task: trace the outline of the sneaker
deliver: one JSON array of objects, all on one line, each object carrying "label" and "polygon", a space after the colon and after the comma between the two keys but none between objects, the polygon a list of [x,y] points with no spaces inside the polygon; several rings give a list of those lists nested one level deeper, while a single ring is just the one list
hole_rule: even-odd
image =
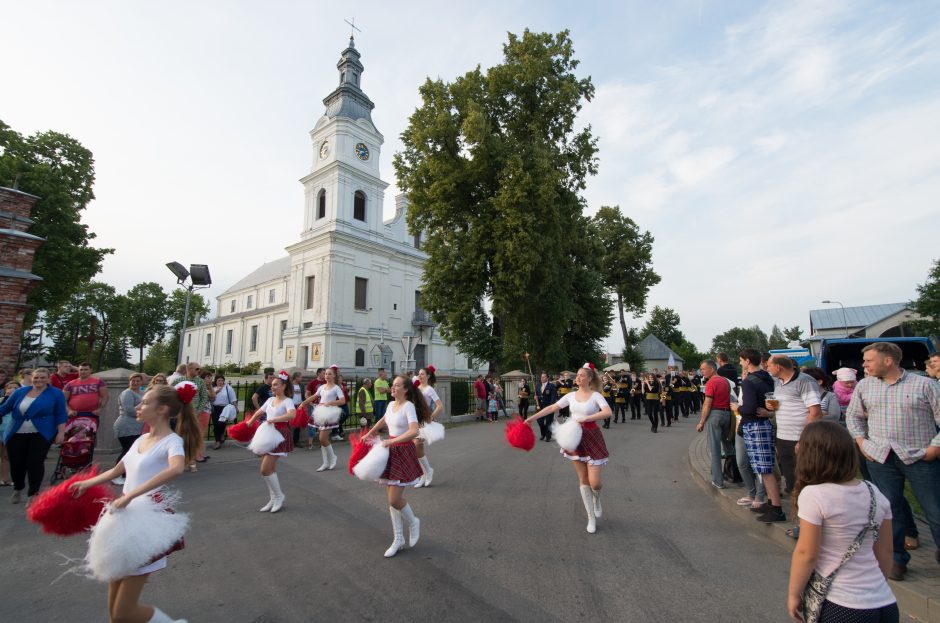
[{"label": "sneaker", "polygon": [[343,439],[342,436],[338,435],[339,434],[335,434],[331,436],[331,441],[340,441]]},{"label": "sneaker", "polygon": [[710,485],[714,487],[717,489],[721,490],[725,489],[725,485],[716,483],[713,481],[711,481]]},{"label": "sneaker", "polygon": [[771,507],[770,510],[758,516],[757,520],[764,523],[785,522],[786,520],[786,516],[781,507]]},{"label": "sneaker", "polygon": [[750,511],[754,513],[758,513],[762,514],[770,511],[772,507],[771,503],[768,500],[763,503],[755,506],[753,503],[751,506]]},{"label": "sneaker", "polygon": [[888,578],[894,581],[903,581],[905,577],[907,569],[906,567],[907,566],[894,561],[888,575]]},{"label": "sneaker", "polygon": [[14,490],[13,494],[11,496],[10,500],[12,504],[17,504],[21,502],[21,492],[18,490]]},{"label": "sneaker", "polygon": [[746,497],[739,498],[736,502],[737,505],[742,506],[750,506],[755,502],[751,497],[745,496]]}]

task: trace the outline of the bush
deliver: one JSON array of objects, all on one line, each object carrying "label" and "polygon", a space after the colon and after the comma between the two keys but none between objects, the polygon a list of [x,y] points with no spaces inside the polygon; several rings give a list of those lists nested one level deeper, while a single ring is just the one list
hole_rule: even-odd
[{"label": "bush", "polygon": [[261,361],[257,362],[254,362],[247,364],[241,368],[240,373],[244,375],[254,375],[258,374],[261,368]]},{"label": "bush", "polygon": [[[264,372],[266,375],[275,373],[275,368],[271,367],[266,367],[265,369],[264,367]],[[260,367],[260,362],[259,365]]]},{"label": "bush", "polygon": [[241,368],[238,364],[233,363],[229,363],[219,367],[217,371],[225,376],[235,374],[239,372]]},{"label": "bush", "polygon": [[470,402],[470,381],[462,379],[454,379],[451,383],[451,396],[450,415],[461,415],[473,412]]}]

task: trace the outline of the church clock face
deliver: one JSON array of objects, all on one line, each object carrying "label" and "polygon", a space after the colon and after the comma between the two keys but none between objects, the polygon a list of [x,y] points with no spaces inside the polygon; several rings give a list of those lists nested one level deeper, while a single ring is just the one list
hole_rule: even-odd
[{"label": "church clock face", "polygon": [[355,145],[355,151],[356,155],[360,160],[364,161],[368,161],[370,154],[368,147],[364,143],[360,142]]},{"label": "church clock face", "polygon": [[329,154],[330,150],[329,141],[324,141],[320,147],[319,154],[321,159],[325,159]]}]

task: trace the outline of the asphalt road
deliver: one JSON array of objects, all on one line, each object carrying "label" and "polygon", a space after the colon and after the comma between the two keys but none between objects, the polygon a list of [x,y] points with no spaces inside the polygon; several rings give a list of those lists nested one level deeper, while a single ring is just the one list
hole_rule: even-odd
[{"label": "asphalt road", "polygon": [[[316,474],[320,453],[297,450],[278,466],[287,504],[279,514],[258,513],[268,494],[258,474],[258,458],[234,446],[218,451],[198,474],[186,474],[176,482],[185,500],[178,510],[193,515],[186,549],[171,556],[168,569],[152,575],[143,599],[193,623],[213,622],[374,621],[787,621],[784,606],[790,556],[770,540],[745,530],[691,480],[687,448],[695,433],[691,418],[654,436],[640,421],[616,425],[604,434],[612,457],[604,472],[604,514],[594,535],[589,534],[574,472],[555,444],[540,442],[530,454],[510,448],[503,440],[503,424],[473,423],[450,429],[445,440],[431,448],[429,455],[436,472],[433,486],[405,494],[422,523],[421,543],[389,560],[382,555],[392,539],[384,487],[350,477],[343,468]],[[84,539],[46,537],[24,519],[23,505],[8,505],[4,488],[0,516],[3,561],[0,565],[0,621],[69,621],[75,623],[107,621],[105,586],[70,574],[51,584],[63,571],[57,552],[79,559],[84,553]],[[341,465],[348,458],[348,445],[338,445]]]}]

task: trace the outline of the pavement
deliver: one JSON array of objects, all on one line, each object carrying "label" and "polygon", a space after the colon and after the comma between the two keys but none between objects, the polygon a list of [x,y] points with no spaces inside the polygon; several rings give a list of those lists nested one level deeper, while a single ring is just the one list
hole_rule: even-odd
[{"label": "pavement", "polygon": [[[918,549],[910,552],[912,556],[905,579],[901,582],[889,581],[903,615],[910,621],[940,623],[940,567],[934,559],[935,546],[932,540],[929,527],[924,521],[918,519],[920,545]],[[787,498],[781,502],[790,521],[783,523],[763,524],[755,520],[755,515],[746,507],[736,506],[736,500],[744,496],[745,492],[741,484],[726,483],[726,488],[720,491],[711,485],[709,453],[705,436],[700,434],[689,446],[688,457],[693,477],[703,490],[711,495],[719,507],[723,508],[746,525],[757,524],[762,535],[792,553],[796,540],[786,535],[786,529],[799,522],[791,513],[791,504]]]},{"label": "pavement", "polygon": [[[340,462],[335,471],[319,473],[320,451],[296,450],[277,465],[287,504],[278,514],[257,512],[267,497],[256,456],[229,443],[193,474],[186,473],[173,483],[183,496],[177,511],[191,514],[192,524],[184,550],[171,555],[168,569],[152,575],[141,599],[190,622],[265,623],[304,621],[505,621],[730,622],[757,620],[770,623],[787,621],[785,606],[789,554],[755,521],[737,522],[689,472],[689,446],[698,439],[691,420],[684,420],[653,435],[644,421],[628,421],[603,432],[612,458],[603,471],[604,512],[595,535],[589,534],[573,468],[553,443],[540,442],[528,453],[507,446],[502,423],[471,422],[449,428],[446,439],[430,448],[429,456],[436,473],[432,488],[409,490],[405,495],[422,522],[420,543],[388,560],[382,555],[392,539],[384,488],[347,475],[348,443],[336,444]],[[62,555],[81,559],[85,550],[85,537],[58,538],[45,535],[24,519],[24,506],[0,501],[0,540],[2,544],[0,621],[68,621],[86,623],[106,621],[106,589],[101,583],[64,572]]]}]

